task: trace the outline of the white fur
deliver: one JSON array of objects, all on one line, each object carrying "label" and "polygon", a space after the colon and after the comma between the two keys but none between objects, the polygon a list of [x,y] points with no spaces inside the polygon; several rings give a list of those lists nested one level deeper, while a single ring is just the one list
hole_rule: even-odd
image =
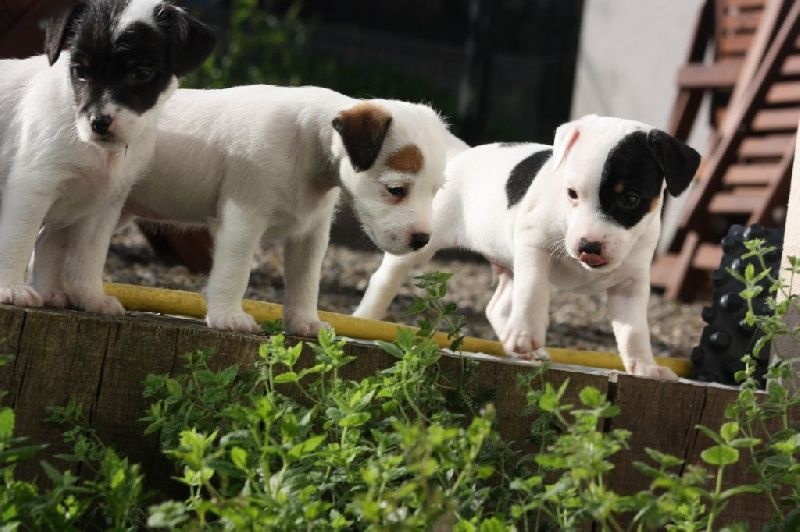
[{"label": "white fur", "polygon": [[[512,169],[521,159],[535,151],[531,144],[504,148],[496,144],[474,147],[457,156],[447,165],[445,185],[435,198],[432,237],[430,244],[418,252],[400,257],[387,254],[371,279],[366,294],[354,315],[380,319],[411,268],[428,261],[439,248],[462,247],[480,252],[494,264],[499,277],[498,286],[486,310],[487,317],[509,354],[528,357],[545,343],[551,288],[581,293],[607,292],[608,308],[620,353],[627,371],[633,374],[666,379],[677,379],[673,372],[656,364],[652,353],[646,316],[649,293],[649,267],[660,230],[659,205],[629,230],[610,223],[598,216],[596,205],[602,167],[610,149],[626,134],[638,130],[651,130],[651,126],[631,121],[590,116],[559,128],[551,158],[539,172],[523,199],[512,208],[508,209],[505,184]],[[593,270],[578,260],[577,242],[581,237],[602,241],[607,266]],[[568,186],[576,188],[582,200],[571,202],[565,193]],[[566,146],[577,128],[581,135],[571,149]]]},{"label": "white fur", "polygon": [[[119,314],[124,311],[116,300],[102,293],[102,268],[110,237],[129,189],[150,158],[154,147],[154,129],[161,104],[177,86],[176,80],[161,96],[158,104],[135,120],[119,120],[116,133],[122,141],[112,145],[89,142],[78,131],[80,127],[68,72],[70,56],[65,51],[51,68],[44,55],[22,60],[0,60],[0,243],[0,302],[26,306],[54,305],[63,307],[68,299],[76,307],[93,312]],[[25,270],[42,224],[41,253],[32,273],[31,286],[25,286]]]},{"label": "white fur", "polygon": [[130,0],[118,19],[114,32],[116,37],[132,24],[139,22],[153,26],[156,24],[154,16],[156,7],[163,3],[163,0]]},{"label": "white fur", "polygon": [[[321,326],[316,307],[321,264],[340,187],[344,188],[368,234],[381,248],[398,253],[409,252],[409,236],[416,232],[430,232],[431,206],[435,191],[442,183],[447,153],[467,147],[449,133],[438,115],[427,106],[389,100],[370,100],[390,113],[393,119],[376,162],[365,172],[354,172],[339,134],[331,126],[337,114],[361,102],[330,90],[312,87],[285,88],[266,85],[217,90],[179,90],[166,106],[159,126],[157,147],[149,173],[132,189],[127,212],[152,220],[175,224],[209,226],[214,236],[213,268],[207,286],[208,323],[211,327],[244,331],[258,331],[255,321],[241,309],[241,301],[247,285],[253,255],[261,237],[284,240],[286,289],[284,323],[290,333],[314,336]],[[388,155],[409,143],[417,144],[424,156],[424,167],[417,176],[392,171],[383,164]],[[412,185],[407,199],[399,204],[387,203],[385,186]]]}]

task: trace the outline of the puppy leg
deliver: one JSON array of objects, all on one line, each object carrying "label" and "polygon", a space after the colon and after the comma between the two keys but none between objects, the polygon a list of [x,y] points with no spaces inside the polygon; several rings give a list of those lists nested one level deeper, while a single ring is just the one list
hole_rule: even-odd
[{"label": "puppy leg", "polygon": [[320,328],[329,326],[320,320],[317,310],[319,287],[322,263],[328,242],[331,220],[331,216],[327,216],[323,221],[301,237],[287,240],[284,247],[284,275],[286,287],[284,306],[284,325],[288,334],[311,337],[318,335]]},{"label": "puppy leg", "polygon": [[70,226],[64,273],[67,295],[71,305],[76,308],[87,312],[108,315],[124,315],[125,309],[115,297],[105,294],[103,287],[103,271],[111,238],[119,218],[122,206],[122,200],[113,200],[96,215],[83,218]]},{"label": "puppy leg", "polygon": [[619,352],[626,370],[631,374],[663,380],[677,380],[677,375],[668,368],[657,365],[654,359],[651,348],[649,328],[647,320],[647,304],[650,292],[649,283],[646,279],[640,279],[631,284],[623,286],[616,286],[608,289],[608,309],[617,343]]},{"label": "puppy leg", "polygon": [[505,270],[500,270],[498,277],[498,284],[495,291],[486,308],[485,314],[496,335],[500,336],[510,316],[512,305],[513,277]]},{"label": "puppy leg", "polygon": [[57,308],[65,308],[69,303],[64,284],[64,264],[70,231],[66,228],[57,229],[46,225],[40,232],[36,242],[34,256],[32,262],[29,266],[29,283],[41,296],[45,306]]},{"label": "puppy leg", "polygon": [[437,247],[430,243],[421,250],[401,256],[385,253],[381,265],[371,277],[366,291],[358,307],[353,315],[357,317],[375,319],[382,319],[391,302],[409,273],[413,268],[429,261],[437,251]]},{"label": "puppy leg", "polygon": [[209,277],[207,288],[207,325],[212,328],[244,332],[259,332],[261,329],[252,316],[243,311],[241,303],[248,283],[253,255],[266,226],[265,222],[235,206],[230,205],[225,208],[219,224],[214,233],[213,267]]},{"label": "puppy leg", "polygon": [[549,299],[550,295],[549,276],[550,263],[548,252],[521,243],[514,248],[514,276],[511,291],[511,313],[499,336],[504,348],[508,354],[531,358],[536,350],[544,346],[549,319]]},{"label": "puppy leg", "polygon": [[12,171],[5,188],[0,215],[0,303],[32,307],[42,306],[43,300],[35,289],[25,284],[25,271],[33,250],[38,233],[46,213],[52,202],[52,192],[41,187],[35,188],[40,181],[47,181],[45,177],[26,183],[19,183],[25,179],[17,174],[20,172]]}]

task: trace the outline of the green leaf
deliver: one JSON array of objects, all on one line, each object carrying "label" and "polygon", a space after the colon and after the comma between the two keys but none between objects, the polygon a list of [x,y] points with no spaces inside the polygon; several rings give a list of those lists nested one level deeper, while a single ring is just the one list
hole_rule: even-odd
[{"label": "green leaf", "polygon": [[363,412],[361,413],[357,413],[349,414],[339,421],[339,425],[343,427],[353,427],[360,426],[367,422],[371,417],[370,413]]},{"label": "green leaf", "polygon": [[719,496],[724,500],[737,495],[749,493],[761,493],[765,490],[763,487],[756,485],[740,485],[723,491]]},{"label": "green leaf", "polygon": [[587,386],[582,389],[579,395],[580,400],[584,405],[592,407],[598,407],[602,405],[605,400],[605,396],[596,388],[592,386]]},{"label": "green leaf", "polygon": [[738,423],[734,421],[724,423],[720,429],[720,434],[724,440],[726,442],[730,443],[738,434],[740,430],[740,427]]},{"label": "green leaf", "polygon": [[716,445],[705,450],[701,453],[701,457],[708,465],[722,466],[734,464],[739,460],[739,451],[731,446],[722,444],[724,445]]},{"label": "green leaf", "polygon": [[274,382],[280,384],[287,383],[291,383],[298,382],[299,378],[297,373],[293,371],[288,371],[275,376],[274,378]]},{"label": "green leaf", "polygon": [[241,470],[246,470],[247,466],[247,452],[243,449],[235,445],[230,452],[231,460],[235,467]]},{"label": "green leaf", "polygon": [[15,414],[11,408],[4,408],[0,410],[0,441],[9,440],[13,435],[15,423]]}]

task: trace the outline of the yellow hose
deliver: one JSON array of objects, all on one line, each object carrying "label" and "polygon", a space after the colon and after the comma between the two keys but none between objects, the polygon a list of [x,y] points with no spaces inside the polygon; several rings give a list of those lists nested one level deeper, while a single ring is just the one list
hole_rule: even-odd
[{"label": "yellow hose", "polygon": [[[179,315],[204,319],[206,313],[205,301],[201,294],[192,292],[114,283],[105,283],[106,294],[116,296],[127,310]],[[331,324],[339,335],[366,340],[382,340],[388,342],[395,341],[398,328],[403,326],[394,323],[360,318],[331,312],[319,311],[321,319]],[[554,363],[576,365],[625,371],[620,358],[616,353],[594,351],[584,351],[549,347],[545,349]],[[282,306],[274,303],[244,300],[243,309],[261,323],[282,318]],[[473,337],[465,337],[462,349],[467,352],[482,353],[503,357],[507,356],[499,342]],[[692,369],[691,362],[686,359],[661,357],[655,358],[659,365],[670,368],[681,377],[690,377]],[[450,343],[445,333],[439,333],[435,338],[440,347],[449,347]]]}]

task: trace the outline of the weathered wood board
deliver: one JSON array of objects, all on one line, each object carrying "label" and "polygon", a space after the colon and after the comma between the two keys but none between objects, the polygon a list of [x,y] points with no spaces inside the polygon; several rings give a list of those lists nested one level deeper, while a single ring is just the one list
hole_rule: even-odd
[{"label": "weathered wood board", "polygon": [[[72,397],[82,404],[99,436],[142,464],[144,472],[168,479],[154,438],[142,437],[143,424],[139,421],[148,405],[142,396],[142,384],[147,374],[180,372],[180,354],[202,348],[212,348],[216,354],[212,360],[215,367],[253,363],[264,336],[217,332],[194,320],[138,314],[114,319],[70,311],[30,310],[0,306],[0,353],[14,355],[14,362],[0,369],[0,389],[9,391],[0,401],[15,408],[17,415],[17,433],[50,445],[45,456],[65,451],[58,428],[46,423],[47,407],[63,405]],[[689,463],[700,463],[699,453],[710,444],[694,427],[700,423],[716,430],[723,421],[724,406],[735,396],[735,390],[687,382],[667,383],[587,369],[551,368],[545,378],[556,386],[571,379],[565,401],[578,405],[578,391],[590,384],[608,395],[622,412],[604,428],[624,428],[632,431],[629,449],[617,455],[609,483],[622,494],[648,489],[648,480],[633,467],[634,460],[646,461],[645,446],[686,458]],[[527,411],[525,392],[516,384],[520,373],[534,371],[532,365],[488,356],[480,358],[473,381],[477,390],[491,396],[497,412],[497,427],[501,435],[521,449],[534,452],[529,440],[532,417]],[[348,349],[359,359],[345,368],[345,377],[362,378],[390,365],[394,360],[380,349],[362,342],[348,344]],[[758,496],[741,496],[727,508],[726,521],[745,521],[755,527],[766,521],[770,513],[766,500]],[[444,377],[458,378],[463,361],[445,356],[441,365]],[[729,483],[747,478],[748,472],[732,466],[725,474]],[[32,463],[19,467],[20,476],[30,478],[39,472],[38,464]]]}]

